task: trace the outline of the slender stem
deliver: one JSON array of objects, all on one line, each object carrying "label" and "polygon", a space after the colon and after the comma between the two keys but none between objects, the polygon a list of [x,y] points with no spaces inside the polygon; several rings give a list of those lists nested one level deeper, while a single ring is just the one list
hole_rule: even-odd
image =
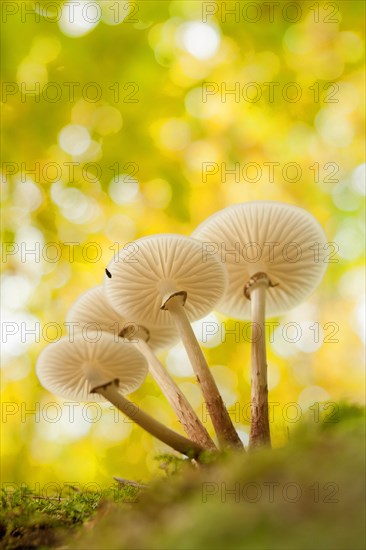
[{"label": "slender stem", "polygon": [[134,404],[121,395],[118,390],[118,380],[117,383],[113,382],[96,388],[92,391],[101,395],[108,400],[127,416],[146,431],[177,451],[191,458],[199,458],[200,454],[205,451],[202,447],[168,428],[140,409]]},{"label": "slender stem", "polygon": [[252,323],[252,338],[253,340],[251,350],[251,424],[249,446],[251,448],[259,447],[264,445],[271,446],[268,405],[267,367],[265,333],[265,302],[268,285],[268,278],[261,278],[255,282],[249,292],[251,301]]},{"label": "slender stem", "polygon": [[168,310],[175,322],[197,378],[209,413],[221,447],[236,447],[243,448],[243,445],[233,425],[228,412],[224,404],[214,379],[201,349],[198,343],[193,331],[182,302],[182,296],[174,295],[164,303],[164,308]]},{"label": "slender stem", "polygon": [[162,391],[175,412],[189,438],[203,447],[209,449],[216,449],[215,445],[208,433],[206,429],[201,422],[187,399],[156,356],[149,345],[143,340],[139,338],[135,345],[148,361],[150,372]]}]

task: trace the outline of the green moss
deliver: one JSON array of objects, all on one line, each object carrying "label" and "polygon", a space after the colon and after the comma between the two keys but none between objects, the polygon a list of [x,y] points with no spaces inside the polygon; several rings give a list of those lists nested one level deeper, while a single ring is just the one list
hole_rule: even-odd
[{"label": "green moss", "polygon": [[45,497],[37,494],[25,486],[11,492],[3,488],[1,495],[0,530],[0,547],[5,550],[45,549],[54,547],[72,531],[78,525],[87,525],[90,518],[104,513],[112,500],[116,505],[128,502],[135,502],[140,489],[133,486],[122,487],[116,484],[114,489],[112,488],[104,492],[103,497],[99,493],[87,492],[81,493],[71,487],[59,494]]},{"label": "green moss", "polygon": [[159,466],[167,472],[166,478],[142,488],[129,485],[107,491],[104,495],[72,493],[65,498],[61,495],[51,500],[37,498],[25,490],[2,495],[3,510],[1,514],[0,528],[3,548],[9,550],[33,548],[97,549],[222,550],[360,550],[365,548],[364,515],[364,468],[364,410],[356,406],[341,404],[336,409],[337,414],[329,416],[330,410],[322,406],[323,413],[318,417],[312,413],[293,431],[287,445],[280,449],[228,454],[200,467],[170,455],[158,456]]},{"label": "green moss", "polygon": [[265,550],[362,550],[365,544],[363,521],[364,517],[364,411],[359,407],[340,404],[335,415],[329,416],[329,409],[317,418],[313,413],[293,432],[286,447],[271,451],[267,449],[251,453],[226,455],[214,463],[197,468],[189,467],[185,462],[183,468],[165,481],[154,484],[141,496],[141,500],[126,514],[122,515],[117,511],[112,511],[98,522],[92,532],[81,534],[74,548],[107,549],[150,549]]}]

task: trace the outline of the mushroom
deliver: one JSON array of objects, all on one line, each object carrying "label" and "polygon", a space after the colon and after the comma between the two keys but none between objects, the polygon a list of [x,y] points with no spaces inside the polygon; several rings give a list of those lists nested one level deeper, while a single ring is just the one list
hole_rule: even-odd
[{"label": "mushroom", "polygon": [[121,317],[111,306],[107,300],[103,290],[103,286],[97,286],[82,294],[72,306],[67,315],[66,319],[68,323],[76,328],[77,333],[90,326],[103,332],[111,333],[128,341],[142,353],[148,362],[150,372],[164,394],[177,415],[188,437],[205,448],[212,449],[216,448],[211,438],[190,404],[178,386],[155,355],[154,351],[166,347],[178,338],[177,332],[174,327],[151,326],[147,327],[128,322]]},{"label": "mushroom", "polygon": [[123,249],[108,265],[108,273],[104,280],[106,295],[114,309],[122,315],[132,317],[137,323],[165,326],[175,323],[188,354],[208,408],[220,445],[243,447],[241,441],[235,430],[208,365],[192,329],[190,322],[203,317],[210,312],[223,293],[226,283],[225,269],[216,258],[210,257],[206,263],[202,261],[202,244],[192,238],[169,234],[162,234],[142,238],[134,242],[136,250],[133,257],[127,249]]},{"label": "mushroom", "polygon": [[252,334],[251,363],[251,417],[250,448],[265,444],[270,445],[270,431],[268,413],[267,368],[265,334],[265,317],[278,315],[292,308],[305,299],[318,285],[325,271],[324,254],[327,247],[325,234],[316,219],[304,209],[288,204],[270,201],[256,201],[230,206],[214,214],[204,221],[193,233],[193,237],[202,241],[204,257],[218,254],[227,269],[228,279],[227,289],[217,309],[228,316],[240,319],[252,319],[252,331],[256,330],[255,339]]},{"label": "mushroom", "polygon": [[80,401],[91,401],[91,394],[95,395],[96,401],[106,399],[137,424],[151,434],[179,452],[193,458],[198,458],[204,450],[202,447],[168,428],[141,410],[123,396],[139,388],[144,380],[148,371],[146,360],[136,348],[124,343],[120,340],[116,341],[112,335],[103,333],[96,342],[86,341],[80,334],[71,342],[68,337],[64,337],[46,347],[39,356],[36,367],[37,376],[44,387],[48,390],[64,398]]}]

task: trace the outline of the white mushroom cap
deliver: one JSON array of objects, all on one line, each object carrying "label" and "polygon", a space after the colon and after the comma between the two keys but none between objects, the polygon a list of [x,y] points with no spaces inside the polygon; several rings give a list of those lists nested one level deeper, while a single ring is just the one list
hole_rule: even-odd
[{"label": "white mushroom cap", "polygon": [[187,293],[185,308],[189,320],[194,321],[207,315],[214,307],[224,292],[226,283],[226,273],[224,267],[217,258],[209,257],[205,263],[202,258],[202,243],[192,238],[171,234],[162,234],[141,238],[135,242],[136,250],[132,256],[130,251],[124,249],[109,263],[108,268],[109,275],[105,277],[105,290],[107,297],[114,309],[124,315],[132,318],[142,325],[146,324],[170,326],[172,322],[169,312],[161,309],[162,304],[174,293]]},{"label": "white mushroom cap", "polygon": [[[330,252],[327,247],[327,240],[323,230],[317,220],[304,209],[285,203],[270,201],[257,201],[229,206],[206,219],[193,233],[193,237],[204,242],[208,253],[215,253],[226,266],[228,274],[228,284],[226,292],[216,309],[227,315],[239,319],[250,319],[250,301],[242,295],[244,286],[252,276],[259,272],[265,272],[273,285],[279,285],[268,289],[266,296],[266,316],[278,315],[291,309],[307,298],[320,282],[327,266],[326,259]],[[228,252],[237,250],[232,255]]]},{"label": "white mushroom cap", "polygon": [[107,299],[102,284],[89,290],[82,294],[71,307],[66,317],[66,321],[70,323],[78,323],[75,327],[75,333],[82,331],[84,327],[101,331],[113,334],[117,336],[123,329],[131,328],[131,337],[133,340],[142,339],[148,342],[149,346],[154,350],[163,349],[175,344],[179,338],[177,330],[172,326],[166,327],[145,325],[139,331],[139,325],[131,321],[128,321],[114,310]]},{"label": "white mushroom cap", "polygon": [[81,335],[75,336],[74,341],[70,341],[68,337],[63,337],[58,341],[47,346],[41,353],[37,361],[36,368],[37,375],[42,385],[48,390],[63,398],[79,401],[100,401],[105,400],[97,394],[90,394],[92,389],[118,379],[119,383],[119,390],[121,394],[127,394],[133,392],[141,386],[148,372],[146,360],[142,355],[132,344],[115,341],[113,335],[104,334],[94,343],[86,341]]}]

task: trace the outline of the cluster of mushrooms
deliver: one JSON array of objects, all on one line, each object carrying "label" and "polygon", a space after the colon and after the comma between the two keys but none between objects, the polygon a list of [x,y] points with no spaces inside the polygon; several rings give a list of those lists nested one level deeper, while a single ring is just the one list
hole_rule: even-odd
[{"label": "cluster of mushrooms", "polygon": [[[183,455],[199,460],[205,452],[228,448],[245,449],[237,434],[205,357],[190,324],[206,316],[214,309],[229,317],[251,321],[257,332],[251,343],[251,422],[249,448],[270,445],[265,330],[265,317],[278,315],[292,308],[307,297],[319,283],[325,271],[326,236],[316,219],[302,208],[280,202],[256,201],[229,206],[206,219],[190,237],[172,234],[162,234],[145,237],[135,241],[134,253],[126,246],[111,260],[105,272],[104,283],[84,293],[72,306],[67,317],[68,324],[76,329],[74,338],[65,337],[43,349],[37,361],[37,374],[43,386],[63,398],[79,401],[107,400],[145,430]],[[185,347],[211,419],[217,440],[213,440],[185,396],[157,357],[156,352],[175,344],[180,337]],[[175,432],[135,406],[124,396],[140,388],[149,371],[174,410],[187,436]],[[93,324],[102,331],[96,339],[84,338],[82,328]]]}]

